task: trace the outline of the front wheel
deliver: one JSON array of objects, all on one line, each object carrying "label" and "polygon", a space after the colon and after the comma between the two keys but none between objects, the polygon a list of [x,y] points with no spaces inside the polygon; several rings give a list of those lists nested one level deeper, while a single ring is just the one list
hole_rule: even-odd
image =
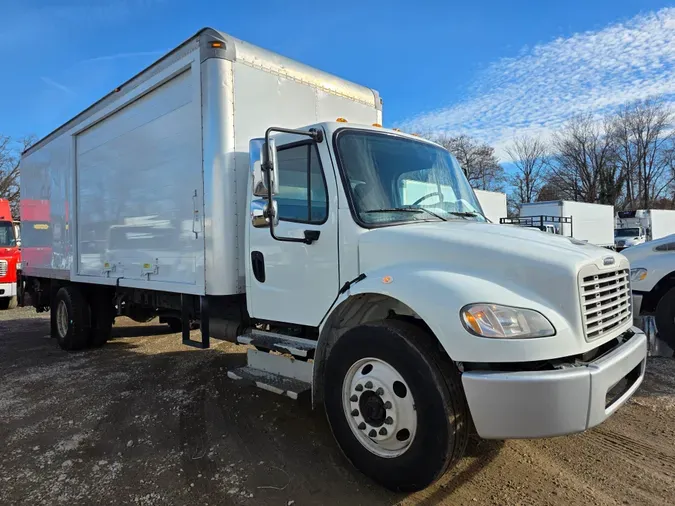
[{"label": "front wheel", "polygon": [[439,354],[428,334],[410,323],[394,320],[360,326],[350,330],[338,340],[327,359],[325,375],[325,410],[335,438],[348,459],[362,472],[387,488],[398,491],[415,491],[426,487],[439,478],[463,455],[468,438],[468,411],[458,371]]}]

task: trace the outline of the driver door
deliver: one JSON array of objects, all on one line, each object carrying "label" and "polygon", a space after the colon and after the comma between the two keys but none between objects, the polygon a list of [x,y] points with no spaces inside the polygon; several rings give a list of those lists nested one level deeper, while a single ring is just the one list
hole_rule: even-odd
[{"label": "driver door", "polygon": [[[310,244],[280,241],[271,236],[269,226],[257,228],[249,217],[247,285],[247,304],[252,318],[311,326],[318,326],[338,294],[339,284],[337,207],[336,181],[325,138],[320,144],[305,137],[294,135],[277,135],[276,140],[278,161],[279,193],[274,196],[279,220],[273,231],[278,238],[304,238],[306,231],[318,233],[318,238]],[[261,199],[254,196],[250,206],[260,209]]]}]

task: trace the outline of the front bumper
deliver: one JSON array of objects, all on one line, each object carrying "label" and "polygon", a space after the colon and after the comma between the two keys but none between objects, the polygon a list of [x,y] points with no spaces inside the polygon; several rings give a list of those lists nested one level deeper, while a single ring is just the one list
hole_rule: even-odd
[{"label": "front bumper", "polygon": [[17,287],[16,283],[0,283],[0,298],[13,297],[17,295]]},{"label": "front bumper", "polygon": [[642,382],[644,376],[647,352],[647,338],[640,329],[633,327],[628,333],[627,340],[612,350],[589,363],[554,370],[513,372],[471,371],[463,373],[462,380],[468,404],[478,435],[486,439],[534,438],[557,436],[580,432],[600,424],[629,399]]}]

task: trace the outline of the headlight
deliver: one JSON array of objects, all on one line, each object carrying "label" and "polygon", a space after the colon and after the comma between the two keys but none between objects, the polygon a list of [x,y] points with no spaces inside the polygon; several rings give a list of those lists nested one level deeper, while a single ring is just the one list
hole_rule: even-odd
[{"label": "headlight", "polygon": [[630,269],[630,277],[631,281],[641,281],[645,279],[647,277],[648,273],[647,269],[641,268]]},{"label": "headlight", "polygon": [[470,304],[461,309],[461,317],[464,327],[471,333],[482,337],[497,338],[525,338],[546,337],[555,335],[555,330],[551,323],[539,312],[532,310],[492,304]]}]

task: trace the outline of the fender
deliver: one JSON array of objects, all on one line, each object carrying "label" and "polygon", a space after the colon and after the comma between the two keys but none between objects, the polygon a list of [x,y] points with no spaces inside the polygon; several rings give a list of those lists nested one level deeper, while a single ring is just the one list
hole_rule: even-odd
[{"label": "fender", "polygon": [[[569,347],[569,355],[578,353],[579,349],[571,339],[567,344],[563,336],[571,331],[571,325],[538,294],[533,294],[526,288],[508,280],[508,287],[499,284],[494,281],[448,270],[448,265],[408,265],[391,266],[365,273],[366,278],[350,286],[348,291],[341,295],[323,320],[320,329],[319,349],[324,343],[328,328],[333,324],[331,316],[353,297],[366,294],[382,295],[395,300],[411,309],[413,313],[425,322],[448,354],[455,362],[515,362],[544,360],[565,355]],[[472,302],[499,303],[536,310],[548,318],[556,330],[556,336],[544,338],[503,340],[477,337],[465,330],[460,319],[460,311],[463,306]]]}]

